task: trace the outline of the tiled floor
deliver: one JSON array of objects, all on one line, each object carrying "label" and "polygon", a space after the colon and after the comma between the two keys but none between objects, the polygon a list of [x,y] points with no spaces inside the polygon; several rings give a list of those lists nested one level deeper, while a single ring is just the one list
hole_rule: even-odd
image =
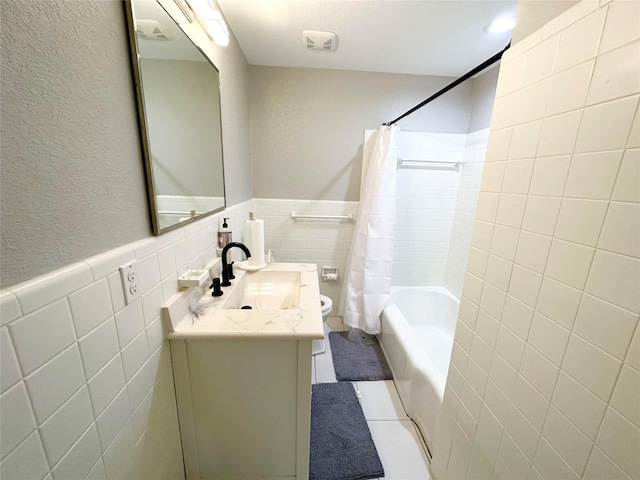
[{"label": "tiled floor", "polygon": [[[384,480],[429,480],[428,461],[416,428],[405,412],[393,381],[366,381],[364,382],[352,382],[360,399],[361,405],[385,472]],[[314,356],[313,363],[313,383],[320,383],[336,382],[329,340],[326,336],[326,351],[322,354]],[[339,325],[329,320],[334,330],[339,330]]]}]

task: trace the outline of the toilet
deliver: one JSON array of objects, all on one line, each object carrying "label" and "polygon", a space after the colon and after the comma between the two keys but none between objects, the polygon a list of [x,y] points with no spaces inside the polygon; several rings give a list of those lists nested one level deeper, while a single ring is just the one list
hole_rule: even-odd
[{"label": "toilet", "polygon": [[[325,322],[332,310],[332,300],[328,297],[320,294],[320,299],[323,322]],[[326,349],[325,339],[313,339],[312,342],[312,355],[315,355],[324,353]],[[325,327],[325,338],[327,333]]]}]

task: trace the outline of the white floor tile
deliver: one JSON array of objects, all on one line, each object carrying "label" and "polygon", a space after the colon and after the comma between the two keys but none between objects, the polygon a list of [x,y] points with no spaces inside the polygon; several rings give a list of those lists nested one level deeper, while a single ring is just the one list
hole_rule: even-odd
[{"label": "white floor tile", "polygon": [[367,381],[357,382],[357,389],[360,393],[361,397],[361,404],[366,420],[408,420],[409,418],[406,414],[392,379],[385,381]]},{"label": "white floor tile", "polygon": [[384,480],[429,480],[428,460],[423,450],[413,424],[409,419],[400,421],[367,421],[385,472]]},{"label": "white floor tile", "polygon": [[326,346],[326,351],[322,354],[314,356],[316,368],[316,383],[331,383],[337,381],[333,365],[330,343],[327,337]]}]

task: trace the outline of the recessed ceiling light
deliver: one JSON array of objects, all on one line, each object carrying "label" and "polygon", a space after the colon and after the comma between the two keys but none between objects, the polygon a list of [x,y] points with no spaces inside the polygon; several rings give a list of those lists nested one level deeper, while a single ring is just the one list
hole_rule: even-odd
[{"label": "recessed ceiling light", "polygon": [[489,34],[500,34],[505,33],[510,31],[514,28],[516,20],[514,16],[504,16],[497,19],[486,25],[483,29],[484,33]]}]

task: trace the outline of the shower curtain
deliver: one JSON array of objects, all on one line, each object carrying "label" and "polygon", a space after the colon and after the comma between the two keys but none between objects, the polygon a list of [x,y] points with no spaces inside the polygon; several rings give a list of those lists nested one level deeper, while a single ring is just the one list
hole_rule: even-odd
[{"label": "shower curtain", "polygon": [[398,127],[394,125],[379,127],[372,155],[370,159],[360,202],[360,208],[356,223],[340,300],[339,312],[343,317],[346,325],[373,335],[381,332],[379,316],[387,302],[391,284],[396,203],[396,175],[397,163],[396,140]]}]

